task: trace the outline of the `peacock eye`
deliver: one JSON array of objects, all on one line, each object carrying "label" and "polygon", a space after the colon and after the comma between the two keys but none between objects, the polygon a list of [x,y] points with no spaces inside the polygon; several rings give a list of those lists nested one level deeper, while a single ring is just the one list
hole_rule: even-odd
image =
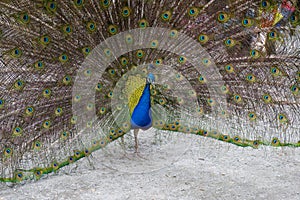
[{"label": "peacock eye", "polygon": [[103,0],[103,5],[105,6],[109,6],[110,2],[109,0]]},{"label": "peacock eye", "polygon": [[28,13],[22,13],[19,15],[18,22],[25,25],[29,23],[30,21],[30,15],[29,17]]},{"label": "peacock eye", "polygon": [[220,12],[217,17],[217,20],[222,23],[224,23],[228,21],[229,19],[229,15],[228,14],[224,12]]},{"label": "peacock eye", "polygon": [[270,6],[270,2],[268,1],[263,0],[261,3],[261,7],[264,9],[266,9]]},{"label": "peacock eye", "polygon": [[118,34],[117,33],[118,30],[116,25],[110,25],[108,28],[108,32],[112,35]]},{"label": "peacock eye", "polygon": [[46,6],[45,7],[49,14],[53,14],[56,10],[57,8],[57,3],[53,1],[46,3]]},{"label": "peacock eye", "polygon": [[128,17],[130,15],[130,11],[128,7],[124,7],[122,10],[122,13],[123,17]]},{"label": "peacock eye", "polygon": [[165,21],[169,21],[171,18],[171,12],[170,11],[166,11],[162,13],[161,18]]},{"label": "peacock eye", "polygon": [[74,2],[76,7],[81,7],[83,4],[83,0],[75,0]]},{"label": "peacock eye", "polygon": [[242,25],[245,27],[251,27],[253,24],[254,23],[252,19],[248,18],[244,18],[242,21]]},{"label": "peacock eye", "polygon": [[50,6],[51,9],[55,9],[56,6],[55,3],[51,3]]},{"label": "peacock eye", "polygon": [[224,14],[220,14],[219,16],[219,20],[222,20],[220,21],[224,20],[225,17]]},{"label": "peacock eye", "polygon": [[290,18],[290,19],[292,22],[296,21],[296,16],[294,15],[293,14]]},{"label": "peacock eye", "polygon": [[197,7],[193,7],[188,9],[188,14],[190,17],[194,17],[198,16],[199,12],[199,9]]}]

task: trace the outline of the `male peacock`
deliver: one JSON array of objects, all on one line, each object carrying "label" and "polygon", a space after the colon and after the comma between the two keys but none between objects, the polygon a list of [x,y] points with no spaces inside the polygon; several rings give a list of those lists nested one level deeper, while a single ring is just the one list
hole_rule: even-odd
[{"label": "male peacock", "polygon": [[300,147],[300,103],[299,99],[300,67],[299,1],[291,0],[251,0],[160,0],[75,0],[71,1],[55,0],[1,0],[0,5],[0,50],[1,54],[0,77],[0,180],[6,182],[18,182],[41,177],[86,156],[125,134],[131,130],[146,129],[152,126],[159,129],[189,133],[210,137],[244,147],[249,146],[256,148],[261,145]]}]

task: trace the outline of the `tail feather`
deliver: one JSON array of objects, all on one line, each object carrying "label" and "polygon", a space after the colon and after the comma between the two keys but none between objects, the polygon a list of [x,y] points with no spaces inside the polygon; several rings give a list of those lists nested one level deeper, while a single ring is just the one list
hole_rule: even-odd
[{"label": "tail feather", "polygon": [[0,99],[0,181],[16,182],[32,179],[39,179],[41,175],[53,172],[83,157],[117,139],[130,130],[130,111],[128,107],[128,95],[124,89],[129,76],[139,76],[146,80],[147,73],[154,73],[155,79],[151,91],[153,126],[159,129],[196,134],[213,138],[238,145],[255,147],[259,145],[286,146],[299,147],[299,78],[299,5],[293,1],[289,1],[292,7],[286,5],[287,1],[243,0],[234,1],[206,0],[202,1],[168,0],[159,1],[143,0],[136,1],[110,0],[95,1],[91,0],[76,1],[44,0],[5,0],[0,2],[0,50],[1,54]]}]

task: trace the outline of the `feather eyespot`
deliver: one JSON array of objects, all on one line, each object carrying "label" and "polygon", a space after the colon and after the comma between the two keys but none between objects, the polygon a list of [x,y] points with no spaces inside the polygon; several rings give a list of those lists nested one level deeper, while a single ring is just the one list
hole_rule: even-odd
[{"label": "feather eyespot", "polygon": [[279,113],[277,117],[280,123],[287,123],[288,121],[287,117],[285,116],[287,115],[285,115],[281,113],[280,114]]},{"label": "feather eyespot", "polygon": [[134,40],[133,39],[132,35],[128,34],[125,36],[125,42],[128,44],[132,44]]},{"label": "feather eyespot", "polygon": [[104,8],[108,8],[111,4],[111,0],[101,0],[100,2],[102,7]]},{"label": "feather eyespot", "polygon": [[208,97],[207,102],[209,106],[214,106],[216,102],[215,101],[214,99],[210,98],[209,99]]},{"label": "feather eyespot", "polygon": [[96,91],[100,92],[102,89],[102,85],[103,84],[99,83],[95,86]]},{"label": "feather eyespot", "polygon": [[114,35],[118,33],[118,27],[115,25],[110,25],[108,28],[108,32],[112,35]]},{"label": "feather eyespot", "polygon": [[266,103],[270,103],[272,101],[272,97],[268,94],[264,94],[263,97],[263,101]]},{"label": "feather eyespot", "polygon": [[73,31],[72,27],[70,26],[72,25],[67,24],[63,26],[62,29],[63,33],[66,35],[70,35]]},{"label": "feather eyespot", "polygon": [[209,38],[208,36],[204,34],[200,34],[198,37],[198,41],[202,44],[204,44],[208,42]]},{"label": "feather eyespot", "polygon": [[222,85],[220,88],[220,92],[223,94],[227,94],[229,91],[229,87],[225,85]]},{"label": "feather eyespot", "polygon": [[4,151],[4,156],[6,157],[10,157],[11,156],[13,152],[12,148],[5,148]]},{"label": "feather eyespot", "polygon": [[57,3],[53,1],[49,1],[46,5],[46,9],[50,14],[54,14],[52,13],[56,12],[57,8]]},{"label": "feather eyespot", "polygon": [[183,56],[179,56],[178,58],[178,62],[181,64],[185,64],[186,62],[186,58]]},{"label": "feather eyespot", "polygon": [[225,44],[227,47],[231,47],[235,46],[235,41],[233,39],[229,38],[225,40]]},{"label": "feather eyespot", "polygon": [[113,96],[113,92],[111,91],[106,95],[110,98],[114,97]]},{"label": "feather eyespot", "polygon": [[37,61],[34,65],[34,66],[36,70],[40,70],[44,69],[45,66],[43,62],[41,61]]},{"label": "feather eyespot", "polygon": [[222,23],[224,23],[228,21],[229,19],[229,15],[227,13],[223,12],[219,12],[219,14],[217,16],[217,20]]},{"label": "feather eyespot", "polygon": [[72,79],[70,75],[67,75],[63,77],[62,81],[64,85],[69,85],[71,83]]},{"label": "feather eyespot", "polygon": [[81,8],[84,4],[84,0],[74,0],[74,2],[73,0],[74,4],[77,8]]},{"label": "feather eyespot", "polygon": [[79,117],[75,116],[72,116],[71,121],[70,119],[71,124],[76,124],[77,122],[77,118]]},{"label": "feather eyespot", "polygon": [[49,89],[44,89],[42,93],[44,97],[49,98],[51,95],[51,90]]},{"label": "feather eyespot", "polygon": [[294,26],[298,25],[299,23],[299,12],[297,15],[297,13],[293,13],[295,14],[292,14],[289,18],[290,23]]},{"label": "feather eyespot", "polygon": [[10,49],[10,54],[12,58],[20,58],[21,57],[23,53],[21,49],[19,48],[15,48],[11,50]]},{"label": "feather eyespot", "polygon": [[120,62],[122,66],[126,66],[128,63],[128,59],[125,57],[121,57],[120,60]]},{"label": "feather eyespot", "polygon": [[299,92],[299,87],[296,86],[298,85],[292,85],[290,88],[291,92],[295,95],[297,95]]},{"label": "feather eyespot", "polygon": [[131,9],[130,11],[129,7],[123,7],[122,10],[122,16],[125,17],[129,17],[131,13]]},{"label": "feather eyespot", "polygon": [[22,13],[21,12],[17,18],[17,21],[20,23],[25,25],[29,23],[30,21],[30,17],[28,13],[26,12]]},{"label": "feather eyespot", "polygon": [[69,59],[67,54],[65,53],[64,53],[60,55],[58,59],[59,59],[60,62],[64,64],[64,63],[68,62]]},{"label": "feather eyespot", "polygon": [[271,142],[271,145],[274,146],[280,146],[280,142],[278,138],[273,138]]},{"label": "feather eyespot", "polygon": [[105,114],[106,112],[106,108],[105,107],[101,107],[99,111],[100,114]]},{"label": "feather eyespot", "polygon": [[228,64],[224,66],[225,69],[227,73],[233,73],[234,71],[234,67],[230,64]]},{"label": "feather eyespot", "polygon": [[22,80],[18,79],[19,80],[16,80],[14,84],[14,88],[17,90],[22,90],[24,88],[25,84],[26,83]]},{"label": "feather eyespot", "polygon": [[12,135],[16,137],[19,136],[21,136],[23,132],[23,129],[21,127],[17,127],[15,128],[14,129]]},{"label": "feather eyespot", "polygon": [[242,101],[242,97],[239,95],[237,94],[233,96],[233,100],[237,103],[241,103]]},{"label": "feather eyespot", "polygon": [[195,7],[192,7],[188,9],[187,12],[190,17],[197,17],[199,13],[199,9]]},{"label": "feather eyespot", "polygon": [[272,40],[276,40],[277,38],[278,37],[276,32],[274,31],[272,31],[268,33],[268,39],[272,41]]},{"label": "feather eyespot", "polygon": [[272,66],[270,70],[272,75],[274,76],[278,76],[282,73],[281,72],[277,67],[273,66],[273,68]]},{"label": "feather eyespot", "polygon": [[89,47],[83,47],[81,50],[81,51],[85,57],[89,55],[91,52],[91,48]]},{"label": "feather eyespot", "polygon": [[242,21],[242,25],[245,27],[251,27],[253,24],[253,20],[249,18],[244,18]]},{"label": "feather eyespot", "polygon": [[93,33],[97,30],[97,26],[95,22],[93,21],[89,21],[91,22],[87,22],[86,27],[86,28],[89,33]]},{"label": "feather eyespot", "polygon": [[161,66],[163,64],[163,60],[160,58],[158,59],[156,59],[154,63],[155,66]]},{"label": "feather eyespot", "polygon": [[207,58],[203,58],[202,60],[202,64],[207,67],[211,65],[211,60]]},{"label": "feather eyespot", "polygon": [[174,29],[169,32],[169,37],[172,38],[177,38],[178,36],[178,31]]},{"label": "feather eyespot", "polygon": [[24,174],[21,172],[16,172],[15,177],[17,181],[22,181],[24,178]]},{"label": "feather eyespot", "polygon": [[33,149],[36,150],[40,150],[42,146],[42,143],[39,141],[35,141],[33,144]]},{"label": "feather eyespot", "polygon": [[138,50],[136,53],[137,58],[140,59],[144,57],[144,51],[142,50]]},{"label": "feather eyespot", "polygon": [[162,13],[161,17],[164,21],[168,21],[171,19],[172,13],[170,11],[166,11]]},{"label": "feather eyespot", "polygon": [[260,6],[261,4],[261,8],[266,9],[268,9],[270,6],[271,5],[269,1],[264,0],[262,1],[261,2]]},{"label": "feather eyespot", "polygon": [[48,129],[49,129],[51,125],[51,121],[49,120],[45,120],[43,123],[43,128]]},{"label": "feather eyespot", "polygon": [[70,133],[69,131],[63,131],[60,136],[61,139],[64,140],[65,140],[69,137]]},{"label": "feather eyespot", "polygon": [[254,112],[250,112],[248,115],[250,121],[252,121],[256,120],[257,117],[255,113]]},{"label": "feather eyespot", "polygon": [[31,106],[29,106],[25,108],[25,114],[28,116],[32,116],[34,112],[34,108]]},{"label": "feather eyespot", "polygon": [[150,48],[157,48],[158,46],[158,40],[154,40],[150,42]]},{"label": "feather eyespot", "polygon": [[256,81],[256,77],[252,74],[248,74],[247,76],[246,74],[246,80],[251,83],[254,83]]},{"label": "feather eyespot", "polygon": [[63,109],[60,107],[59,107],[54,110],[56,111],[54,111],[56,116],[61,116],[63,113]]},{"label": "feather eyespot", "polygon": [[250,56],[255,59],[260,57],[260,52],[257,50],[254,49],[250,51]]},{"label": "feather eyespot", "polygon": [[144,28],[148,27],[149,24],[147,20],[143,19],[139,21],[138,24],[139,28]]},{"label": "feather eyespot", "polygon": [[199,82],[202,84],[206,83],[206,78],[202,75],[201,74],[198,78]]}]

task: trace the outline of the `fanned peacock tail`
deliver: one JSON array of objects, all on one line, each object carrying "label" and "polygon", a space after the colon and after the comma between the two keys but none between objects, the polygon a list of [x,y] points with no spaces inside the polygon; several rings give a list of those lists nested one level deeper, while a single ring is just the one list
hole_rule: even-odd
[{"label": "fanned peacock tail", "polygon": [[256,0],[249,1],[241,0],[188,0],[164,0],[160,1],[146,0],[129,1],[123,0],[76,0],[72,1],[50,0],[5,0],[0,2],[0,48],[1,52],[0,105],[0,180],[4,182],[19,182],[32,179],[39,179],[42,175],[53,172],[88,155],[129,132],[131,128],[131,116],[143,93],[149,74],[154,75],[155,81],[150,85],[152,126],[158,129],[196,134],[213,138],[245,147],[250,146],[256,148],[261,145],[300,147],[300,103],[299,98],[300,68],[299,5],[298,1]]}]

